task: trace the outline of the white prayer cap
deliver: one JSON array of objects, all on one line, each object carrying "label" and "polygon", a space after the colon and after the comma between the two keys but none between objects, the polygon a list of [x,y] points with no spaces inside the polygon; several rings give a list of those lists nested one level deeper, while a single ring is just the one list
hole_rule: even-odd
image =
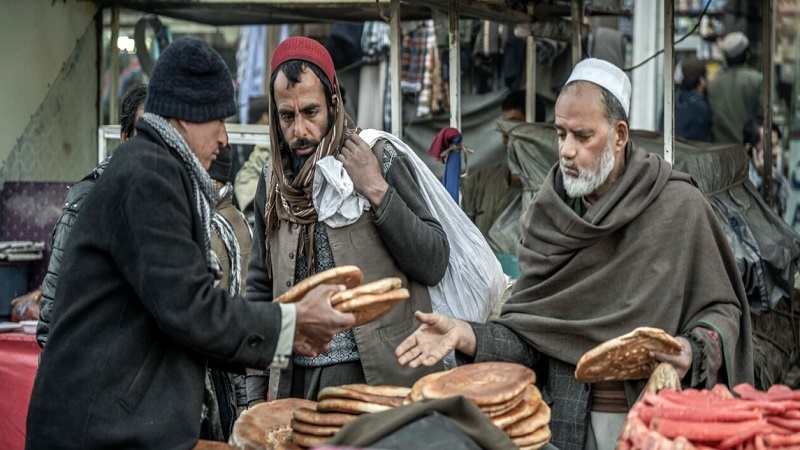
[{"label": "white prayer cap", "polygon": [[608,91],[619,101],[627,116],[629,116],[630,101],[631,95],[631,84],[629,79],[625,73],[615,65],[607,61],[594,58],[589,58],[581,61],[574,67],[570,76],[565,85],[575,81],[587,81],[602,87]]},{"label": "white prayer cap", "polygon": [[735,58],[741,55],[749,47],[749,41],[745,34],[738,31],[727,34],[722,40],[719,45],[724,54],[730,58]]}]

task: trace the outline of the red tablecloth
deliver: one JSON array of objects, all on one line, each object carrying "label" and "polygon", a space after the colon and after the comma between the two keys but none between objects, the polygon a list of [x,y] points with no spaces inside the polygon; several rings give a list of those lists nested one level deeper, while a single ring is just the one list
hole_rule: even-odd
[{"label": "red tablecloth", "polygon": [[24,449],[25,443],[26,418],[40,351],[35,339],[35,334],[13,333],[0,333],[0,448],[11,450]]}]

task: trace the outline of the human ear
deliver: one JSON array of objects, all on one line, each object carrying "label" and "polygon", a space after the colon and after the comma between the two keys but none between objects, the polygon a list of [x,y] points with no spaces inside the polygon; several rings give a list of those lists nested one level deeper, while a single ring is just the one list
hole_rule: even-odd
[{"label": "human ear", "polygon": [[616,138],[614,143],[615,147],[619,150],[623,150],[627,144],[629,137],[629,132],[628,125],[622,121],[618,121],[615,127]]}]

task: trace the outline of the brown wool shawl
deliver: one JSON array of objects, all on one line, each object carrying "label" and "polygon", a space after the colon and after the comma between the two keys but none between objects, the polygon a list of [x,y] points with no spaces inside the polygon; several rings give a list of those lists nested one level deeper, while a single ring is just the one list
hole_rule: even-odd
[{"label": "brown wool shawl", "polygon": [[[315,274],[317,269],[314,239],[314,227],[317,220],[317,213],[313,205],[312,194],[314,176],[317,162],[324,157],[338,155],[348,136],[358,132],[358,127],[345,111],[340,95],[337,95],[333,107],[333,121],[329,131],[319,143],[314,153],[305,163],[295,178],[292,174],[291,161],[291,150],[288,143],[283,140],[276,105],[273,99],[270,103],[270,138],[273,151],[271,157],[271,175],[267,193],[267,202],[265,210],[266,238],[266,265],[268,276],[272,276],[270,252],[270,236],[280,220],[299,224],[301,237],[299,253],[307,255],[308,275]],[[338,79],[336,80],[334,92],[339,93]],[[272,100],[275,94],[270,91]]]},{"label": "brown wool shawl", "polygon": [[679,335],[696,326],[703,326],[719,332],[725,365],[722,369],[731,385],[753,379],[752,355],[748,304],[736,263],[722,230],[710,206],[688,175],[674,170],[658,156],[640,149],[633,151],[629,142],[625,171],[608,192],[579,217],[568,202],[558,164],[550,171],[531,207],[518,251],[521,274],[497,322],[509,327],[542,353],[574,365],[586,351],[607,340],[624,334],[639,326],[659,327],[672,335]]}]

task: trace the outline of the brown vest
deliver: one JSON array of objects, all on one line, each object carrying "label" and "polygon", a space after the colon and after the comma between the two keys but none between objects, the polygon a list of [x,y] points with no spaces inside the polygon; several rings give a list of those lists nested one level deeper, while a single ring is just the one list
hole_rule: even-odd
[{"label": "brown vest", "polygon": [[[399,277],[411,294],[410,298],[401,303],[381,319],[354,329],[362,366],[368,385],[386,385],[409,386],[426,374],[443,370],[441,363],[431,367],[422,367],[415,369],[399,365],[394,354],[394,349],[420,325],[414,318],[414,311],[432,312],[428,287],[408,278],[396,265],[384,244],[372,217],[372,212],[365,212],[355,224],[340,228],[326,228],[334,260],[337,266],[348,265],[358,266],[364,274],[363,284],[387,277]],[[273,294],[276,298],[293,286],[299,235],[297,226],[281,220],[278,230],[272,233],[271,256],[273,271]],[[291,391],[291,363],[287,369],[270,372],[270,399],[287,397]],[[280,381],[276,384],[276,373],[279,372]]]}]

